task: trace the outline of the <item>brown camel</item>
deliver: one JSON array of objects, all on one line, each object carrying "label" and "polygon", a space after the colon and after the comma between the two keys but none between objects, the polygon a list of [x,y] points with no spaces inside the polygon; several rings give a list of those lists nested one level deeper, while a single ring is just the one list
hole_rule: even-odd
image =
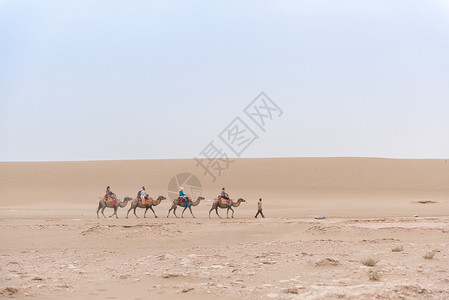
[{"label": "brown camel", "polygon": [[154,214],[155,218],[157,218],[157,217],[154,210],[153,211],[153,206],[155,206],[159,205],[162,201],[166,199],[164,196],[160,196],[155,200],[154,200],[150,198],[151,200],[149,204],[143,204],[141,200],[140,202],[139,199],[133,199],[130,209],[128,210],[126,218],[128,218],[129,211],[130,212],[133,208],[134,215],[138,218],[140,218],[136,215],[136,211],[137,207],[141,208],[145,208],[144,218],[146,218],[146,214],[148,209],[151,209]]},{"label": "brown camel", "polygon": [[116,217],[117,218],[118,218],[117,213],[118,207],[124,207],[127,205],[128,201],[130,201],[133,199],[130,197],[125,197],[123,201],[120,201],[120,199],[116,199],[115,204],[115,206],[112,201],[106,201],[106,200],[103,196],[103,198],[99,200],[99,205],[97,211],[97,218],[99,218],[99,212],[101,208],[101,212],[105,218],[104,211],[106,207],[115,209],[114,210],[114,212],[109,218],[115,215]]},{"label": "brown camel", "polygon": [[228,214],[230,209],[232,212],[232,216],[231,216],[233,219],[234,211],[232,208],[233,207],[237,207],[239,206],[241,202],[245,202],[247,201],[239,197],[238,201],[234,202],[231,198],[230,200],[230,204],[222,203],[218,198],[213,202],[212,207],[209,212],[209,219],[210,217],[210,213],[215,209],[217,215],[221,218],[221,217],[218,213],[218,208],[223,208],[223,209],[227,208],[227,218],[229,218]]},{"label": "brown camel", "polygon": [[189,204],[187,207],[184,200],[180,201],[178,201],[178,198],[173,200],[172,207],[169,209],[167,217],[168,218],[171,211],[173,210],[174,215],[178,218],[179,217],[176,214],[177,205],[178,206],[184,207],[184,210],[182,212],[182,219],[184,213],[187,208],[188,207],[194,219],[195,217],[193,214],[191,207],[193,206],[197,206],[200,202],[201,200],[205,200],[204,199],[203,197],[198,197],[196,201],[192,202],[191,202],[189,198]]}]

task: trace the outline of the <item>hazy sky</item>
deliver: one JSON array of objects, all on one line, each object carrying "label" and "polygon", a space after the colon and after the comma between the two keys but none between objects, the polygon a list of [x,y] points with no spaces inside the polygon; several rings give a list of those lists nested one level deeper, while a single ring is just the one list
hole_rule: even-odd
[{"label": "hazy sky", "polygon": [[[286,1],[40,1],[0,0],[0,161],[190,158],[197,156],[210,142],[235,157],[218,136],[238,116],[260,137],[242,152],[241,157],[325,156],[353,156],[415,158],[449,158],[449,0],[347,1],[330,0]],[[261,91],[265,92],[284,113],[267,122],[265,133],[242,111]]]}]

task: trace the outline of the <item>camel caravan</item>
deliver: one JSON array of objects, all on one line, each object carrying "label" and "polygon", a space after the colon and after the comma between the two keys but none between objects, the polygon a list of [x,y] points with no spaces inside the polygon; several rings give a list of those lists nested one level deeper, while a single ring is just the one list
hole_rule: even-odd
[{"label": "camel caravan", "polygon": [[[149,209],[153,212],[155,218],[158,218],[153,208],[153,207],[158,205],[167,198],[161,195],[156,199],[151,198],[147,192],[145,186],[138,192],[136,198],[126,197],[122,200],[121,200],[111,191],[109,186],[107,186],[105,195],[100,198],[97,211],[97,218],[99,218],[99,211],[106,218],[103,211],[107,208],[113,208],[114,212],[109,218],[113,217],[114,215],[118,218],[117,212],[118,208],[122,208],[126,207],[127,203],[132,202],[127,212],[126,217],[127,219],[131,210],[138,219],[139,217],[136,213],[137,208],[145,209],[144,216],[142,217],[146,218],[146,214]],[[168,211],[167,218],[169,217],[172,210],[175,217],[178,218],[176,214],[176,210],[178,206],[183,208],[181,218],[184,218],[184,213],[188,208],[193,218],[196,216],[193,214],[192,207],[198,206],[205,197],[198,197],[194,202],[189,196],[185,194],[182,186],[179,189],[179,196],[173,200],[171,206]],[[243,202],[247,202],[240,197],[237,201],[231,200],[223,187],[221,193],[217,198],[215,198],[209,211],[209,218],[211,218],[211,213],[214,209],[219,218],[221,218],[218,212],[219,208],[227,210],[227,218],[229,218],[229,211],[233,212],[230,218],[234,218],[234,208],[239,206]]]}]

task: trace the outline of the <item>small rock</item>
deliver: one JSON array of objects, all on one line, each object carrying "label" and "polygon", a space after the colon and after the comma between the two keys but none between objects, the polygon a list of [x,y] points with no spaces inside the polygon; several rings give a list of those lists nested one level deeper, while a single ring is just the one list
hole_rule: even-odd
[{"label": "small rock", "polygon": [[179,277],[182,275],[180,274],[165,274],[162,276],[164,279],[173,278]]},{"label": "small rock", "polygon": [[315,216],[314,218],[319,220],[324,219],[326,219],[326,217],[324,216]]},{"label": "small rock", "polygon": [[182,293],[187,293],[195,289],[193,288],[186,288],[182,290]]},{"label": "small rock", "polygon": [[282,290],[284,293],[291,294],[297,294],[299,293],[298,288],[294,287],[295,288],[289,288]]},{"label": "small rock", "polygon": [[66,284],[60,284],[56,286],[58,287],[57,288],[67,289],[72,287]]},{"label": "small rock", "polygon": [[6,294],[10,296],[11,296],[18,293],[20,291],[16,288],[12,287],[7,287],[5,288],[4,288],[2,292],[0,294]]},{"label": "small rock", "polygon": [[330,258],[325,258],[315,263],[315,266],[336,266],[340,264],[338,260]]},{"label": "small rock", "polygon": [[222,265],[212,265],[208,268],[219,269],[221,269],[225,267]]},{"label": "small rock", "polygon": [[39,277],[35,277],[30,280],[37,281],[41,281],[44,279]]}]

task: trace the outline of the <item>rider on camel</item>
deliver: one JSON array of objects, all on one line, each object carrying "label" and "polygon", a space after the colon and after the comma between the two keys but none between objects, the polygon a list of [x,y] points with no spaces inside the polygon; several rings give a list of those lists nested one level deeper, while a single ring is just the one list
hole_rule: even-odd
[{"label": "rider on camel", "polygon": [[221,192],[220,197],[226,199],[227,205],[230,205],[230,199],[228,194],[226,193],[225,188],[222,188]]},{"label": "rider on camel", "polygon": [[106,191],[104,198],[107,201],[109,201],[109,198],[111,198],[113,203],[113,205],[115,205],[116,197],[116,195],[110,190],[110,186],[107,186]]},{"label": "rider on camel", "polygon": [[142,189],[138,192],[137,196],[138,200],[142,202],[143,200],[144,198],[145,200],[146,195],[146,191],[144,190],[146,190],[145,186],[142,186]]},{"label": "rider on camel", "polygon": [[183,187],[180,187],[179,196],[179,198],[184,199],[186,207],[189,205],[188,201],[188,197],[186,195],[183,190]]}]

